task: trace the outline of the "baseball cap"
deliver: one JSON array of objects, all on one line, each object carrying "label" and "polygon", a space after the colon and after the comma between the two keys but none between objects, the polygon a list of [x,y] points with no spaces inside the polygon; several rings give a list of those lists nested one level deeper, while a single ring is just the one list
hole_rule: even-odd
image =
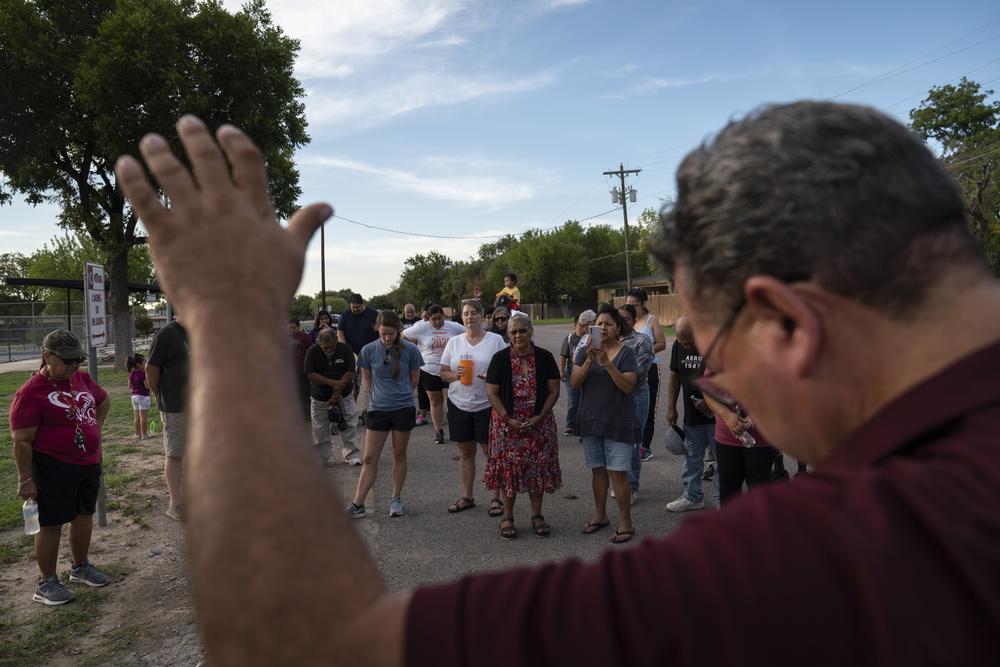
[{"label": "baseball cap", "polygon": [[357,293],[352,293],[349,298],[349,303],[354,304],[363,304],[364,300],[361,294]]},{"label": "baseball cap", "polygon": [[683,430],[674,423],[666,431],[665,443],[669,451],[676,455],[682,455],[686,454],[686,445]]},{"label": "baseball cap", "polygon": [[65,360],[82,359],[86,357],[86,353],[79,339],[70,331],[66,329],[57,329],[47,334],[43,340],[43,350],[53,353]]}]

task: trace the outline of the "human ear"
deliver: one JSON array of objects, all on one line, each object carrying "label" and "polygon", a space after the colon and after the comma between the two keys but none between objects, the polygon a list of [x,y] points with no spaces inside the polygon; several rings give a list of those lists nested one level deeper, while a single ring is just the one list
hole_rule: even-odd
[{"label": "human ear", "polygon": [[744,283],[744,294],[747,304],[747,310],[754,315],[754,326],[764,337],[764,343],[772,358],[770,362],[785,364],[793,375],[800,377],[808,376],[815,370],[823,339],[824,330],[821,317],[807,294],[784,282],[770,276],[752,276]]}]

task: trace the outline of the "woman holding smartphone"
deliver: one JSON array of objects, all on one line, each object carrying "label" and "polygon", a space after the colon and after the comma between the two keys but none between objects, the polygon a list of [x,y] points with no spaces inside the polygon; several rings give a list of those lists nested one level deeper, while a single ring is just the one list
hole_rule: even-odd
[{"label": "woman holding smartphone", "polygon": [[600,309],[588,343],[577,350],[571,381],[572,387],[582,389],[575,430],[582,437],[587,465],[592,470],[592,487],[595,504],[595,514],[581,532],[591,534],[610,525],[606,509],[609,484],[614,488],[618,510],[618,527],[609,540],[616,544],[628,542],[635,535],[630,513],[630,496],[628,480],[634,446],[641,438],[633,393],[638,377],[638,365],[634,352],[619,340],[623,324],[619,311],[608,304]]},{"label": "woman holding smartphone", "polygon": [[[475,506],[473,487],[476,474],[476,443],[482,448],[484,456],[488,456],[488,442],[491,407],[485,381],[485,375],[493,356],[508,346],[500,336],[483,328],[483,309],[479,300],[470,299],[462,301],[462,317],[466,332],[449,339],[441,357],[440,364],[441,379],[449,384],[447,397],[450,438],[459,448],[459,463],[462,494],[447,510],[453,514]],[[489,514],[495,517],[504,514],[498,488],[494,493]]]}]

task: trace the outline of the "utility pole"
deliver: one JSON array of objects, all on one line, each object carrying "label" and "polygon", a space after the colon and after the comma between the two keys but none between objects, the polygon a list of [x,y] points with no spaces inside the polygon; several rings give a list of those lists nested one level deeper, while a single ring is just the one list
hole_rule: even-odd
[{"label": "utility pole", "polygon": [[621,162],[618,171],[605,171],[602,175],[611,176],[616,176],[620,177],[621,189],[613,188],[611,192],[613,203],[620,203],[623,209],[624,225],[625,258],[626,266],[626,281],[627,289],[631,289],[630,249],[629,240],[629,233],[627,209],[627,200],[629,199],[633,202],[637,202],[637,191],[633,188],[629,188],[626,192],[625,181],[625,175],[641,173],[641,169],[635,169],[625,170]]},{"label": "utility pole", "polygon": [[321,226],[321,294],[322,310],[327,310],[327,308],[325,274],[325,221]]}]

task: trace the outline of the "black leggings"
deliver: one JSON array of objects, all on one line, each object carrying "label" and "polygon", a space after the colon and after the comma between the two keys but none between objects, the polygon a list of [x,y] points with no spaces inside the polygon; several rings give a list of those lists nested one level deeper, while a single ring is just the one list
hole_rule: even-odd
[{"label": "black leggings", "polygon": [[430,409],[429,398],[424,387],[419,383],[417,387],[418,397],[418,405],[419,409],[426,412]]},{"label": "black leggings", "polygon": [[745,481],[748,488],[756,484],[771,481],[771,468],[778,451],[772,447],[746,447],[721,444],[716,442],[716,460],[721,505],[740,495]]},{"label": "black leggings", "polygon": [[647,449],[651,448],[651,444],[653,439],[655,426],[655,418],[657,406],[657,398],[660,379],[660,369],[658,364],[652,364],[648,370],[647,375],[649,390],[649,408],[646,421],[643,429],[642,446]]}]

